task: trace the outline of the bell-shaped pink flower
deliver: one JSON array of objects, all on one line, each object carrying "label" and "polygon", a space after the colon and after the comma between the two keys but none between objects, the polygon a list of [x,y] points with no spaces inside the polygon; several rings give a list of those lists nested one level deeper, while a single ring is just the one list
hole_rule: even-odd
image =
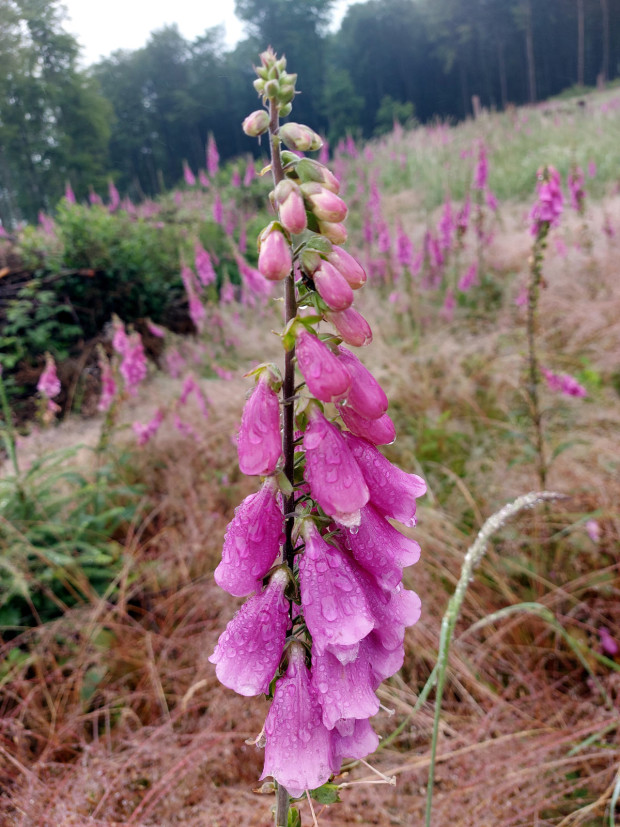
[{"label": "bell-shaped pink flower", "polygon": [[283,594],[288,582],[288,575],[281,569],[275,572],[265,590],[246,601],[224,630],[209,661],[216,664],[216,674],[222,684],[244,696],[252,696],[268,692],[270,683],[279,665],[289,624],[289,603]]},{"label": "bell-shaped pink flower", "polygon": [[402,584],[391,590],[387,591],[379,587],[374,577],[362,570],[359,570],[359,577],[363,584],[364,593],[371,609],[374,620],[374,629],[377,639],[386,650],[392,651],[403,644],[405,628],[415,624],[421,615],[421,600],[415,592],[405,589]]},{"label": "bell-shaped pink flower", "polygon": [[387,396],[372,374],[353,353],[344,347],[339,347],[339,357],[346,367],[352,377],[352,385],[346,402],[357,413],[366,419],[377,419],[386,413],[388,406]]},{"label": "bell-shaped pink flower", "polygon": [[278,395],[273,391],[265,374],[263,374],[246,403],[243,412],[238,438],[239,467],[244,474],[253,475],[268,475],[274,472],[282,450],[279,403]]},{"label": "bell-shaped pink flower", "polygon": [[348,527],[358,525],[360,520],[360,509],[369,501],[369,491],[361,471],[348,448],[342,433],[339,428],[328,421],[318,410],[314,409],[310,414],[310,421],[304,435],[303,443],[306,456],[305,478],[309,484],[313,497],[324,511],[337,522]]},{"label": "bell-shaped pink flower", "polygon": [[316,336],[302,328],[297,335],[295,349],[296,358],[309,390],[318,399],[325,402],[335,402],[345,398],[351,386],[351,378],[345,367],[327,345]]},{"label": "bell-shaped pink flower", "polygon": [[354,346],[359,347],[367,345],[372,342],[372,331],[366,319],[356,310],[352,306],[342,311],[330,311],[325,314],[326,318],[333,324],[341,338],[348,344]]},{"label": "bell-shaped pink flower", "polygon": [[331,651],[338,656],[338,647],[353,647],[370,632],[375,624],[357,568],[344,552],[326,542],[311,521],[305,521],[302,531],[305,542],[305,550],[299,561],[299,577],[302,607],[306,624],[312,636],[314,650],[320,652]]},{"label": "bell-shaped pink flower", "polygon": [[394,423],[387,413],[376,419],[367,419],[361,416],[351,407],[347,405],[339,405],[338,409],[345,425],[354,435],[364,438],[376,445],[384,445],[391,444],[395,439],[396,434]]},{"label": "bell-shaped pink flower", "polygon": [[327,259],[330,263],[334,265],[344,277],[353,290],[360,288],[366,283],[367,277],[366,273],[363,268],[356,259],[343,249],[336,247],[328,254]]},{"label": "bell-shaped pink flower", "polygon": [[125,382],[125,385],[130,395],[135,395],[137,387],[145,378],[147,373],[147,364],[146,357],[141,336],[138,332],[134,332],[126,338],[125,349],[122,355],[122,359],[119,370]]},{"label": "bell-shaped pink flower", "polygon": [[380,585],[388,589],[395,588],[402,580],[403,568],[415,564],[420,557],[420,547],[418,543],[402,534],[374,509],[369,503],[361,511],[361,522],[359,527],[353,531],[345,529],[343,533],[346,545],[358,563],[367,571],[374,575]]},{"label": "bell-shaped pink flower", "polygon": [[278,558],[283,540],[283,516],[277,497],[277,486],[271,477],[265,482],[260,491],[247,497],[235,510],[235,514],[227,529],[224,541],[221,561],[215,571],[214,577],[217,584],[223,589],[235,596],[245,596],[258,589],[261,581]]},{"label": "bell-shaped pink flower", "polygon": [[337,311],[343,311],[350,307],[353,302],[353,291],[349,284],[340,271],[327,261],[322,261],[320,266],[314,272],[312,277],[316,288],[319,294],[330,309]]},{"label": "bell-shaped pink flower", "polygon": [[367,719],[356,719],[351,727],[345,727],[341,725],[337,725],[331,734],[332,756],[332,769],[334,773],[339,773],[343,758],[361,760],[376,751],[380,740]]},{"label": "bell-shaped pink flower", "polygon": [[273,701],[265,722],[265,736],[266,740],[264,770],[260,780],[270,775],[294,797],[300,797],[305,791],[315,789],[327,782],[332,773],[331,764],[331,735],[322,722],[322,710],[315,692],[310,683],[310,675],[305,663],[305,651],[301,644],[293,643],[289,650],[289,662],[286,675],[277,682]]},{"label": "bell-shaped pink flower", "polygon": [[370,491],[370,501],[377,511],[384,516],[392,518],[410,527],[416,525],[416,499],[426,493],[426,485],[423,479],[416,475],[406,473],[389,462],[375,447],[365,440],[346,433],[345,438],[362,472]]},{"label": "bell-shaped pink flower", "polygon": [[198,278],[202,286],[206,287],[216,282],[217,278],[209,252],[205,250],[200,242],[195,242],[195,265]]},{"label": "bell-shaped pink flower", "polygon": [[379,711],[379,702],[374,690],[374,678],[368,657],[358,657],[344,665],[330,652],[319,653],[315,651],[312,660],[312,684],[318,695],[323,711],[323,722],[328,729],[333,729],[340,719],[360,719],[372,717]]},{"label": "bell-shaped pink flower", "polygon": [[272,230],[261,240],[260,247],[260,251],[258,259],[258,269],[264,277],[269,280],[276,281],[282,280],[288,276],[292,267],[292,258],[290,246],[282,233],[277,230]]},{"label": "bell-shaped pink flower", "polygon": [[309,182],[301,185],[301,190],[311,210],[318,220],[337,223],[341,222],[346,218],[347,212],[347,208],[345,203],[338,195],[315,182]]},{"label": "bell-shaped pink flower", "polygon": [[287,231],[295,235],[302,232],[307,228],[307,218],[302,194],[297,184],[289,179],[285,179],[276,186],[274,193],[275,201],[278,207],[280,221]]}]

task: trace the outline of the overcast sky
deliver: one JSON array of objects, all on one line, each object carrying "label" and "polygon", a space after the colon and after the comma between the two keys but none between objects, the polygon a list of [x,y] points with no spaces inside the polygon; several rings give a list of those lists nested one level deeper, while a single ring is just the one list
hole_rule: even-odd
[{"label": "overcast sky", "polygon": [[[168,24],[176,23],[185,39],[191,40],[213,26],[224,24],[227,44],[232,47],[243,35],[242,23],[234,16],[234,0],[107,0],[100,2],[93,0],[62,0],[69,15],[65,22],[65,29],[75,36],[82,47],[82,61],[87,65],[97,61],[102,56],[107,56],[116,49],[137,49],[145,44],[151,32]],[[333,25],[337,27],[347,8],[354,0],[336,0]]]}]

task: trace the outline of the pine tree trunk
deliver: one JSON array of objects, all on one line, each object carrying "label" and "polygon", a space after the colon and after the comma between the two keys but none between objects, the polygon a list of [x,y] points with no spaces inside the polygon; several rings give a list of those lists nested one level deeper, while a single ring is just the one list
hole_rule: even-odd
[{"label": "pine tree trunk", "polygon": [[535,103],[537,99],[536,84],[535,59],[534,54],[533,32],[532,9],[531,0],[527,0],[524,7],[525,19],[526,57],[527,61],[529,103]]},{"label": "pine tree trunk", "polygon": [[577,84],[583,87],[585,84],[585,74],[584,70],[585,62],[585,21],[584,0],[577,0],[578,31],[577,54]]}]

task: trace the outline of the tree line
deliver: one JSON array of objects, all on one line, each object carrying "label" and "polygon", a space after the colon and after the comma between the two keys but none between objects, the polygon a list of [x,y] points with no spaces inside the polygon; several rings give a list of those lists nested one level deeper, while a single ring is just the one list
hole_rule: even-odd
[{"label": "tree line", "polygon": [[185,40],[174,25],[154,32],[143,49],[117,52],[84,71],[79,65],[79,43],[64,30],[60,0],[0,0],[0,220],[6,229],[21,220],[34,220],[39,210],[51,210],[69,183],[79,200],[107,189],[108,179],[133,200],[156,195],[179,182],[185,161],[194,172],[205,166],[205,144],[209,133],[214,134],[222,159],[257,150],[238,126],[247,112],[258,105],[251,92],[252,65],[267,44],[290,56],[303,75],[302,92],[295,104],[296,119],[310,124],[334,142],[348,134],[367,137],[390,128],[394,120],[468,117],[474,95],[482,106],[499,109],[552,96],[570,87],[611,81],[620,74],[620,0],[371,0],[350,6],[337,32],[328,31],[334,0],[236,0],[236,14],[246,25],[246,38],[232,49],[226,49],[222,27],[211,28],[193,41]]}]

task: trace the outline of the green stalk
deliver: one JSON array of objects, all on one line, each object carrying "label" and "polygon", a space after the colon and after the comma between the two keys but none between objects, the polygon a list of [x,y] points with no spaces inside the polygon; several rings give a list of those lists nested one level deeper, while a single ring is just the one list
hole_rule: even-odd
[{"label": "green stalk", "polygon": [[5,385],[2,376],[2,372],[0,368],[0,403],[4,420],[4,425],[2,429],[3,440],[9,457],[14,470],[15,476],[18,480],[20,474],[17,456],[16,443],[16,435],[13,423],[12,416]]}]

